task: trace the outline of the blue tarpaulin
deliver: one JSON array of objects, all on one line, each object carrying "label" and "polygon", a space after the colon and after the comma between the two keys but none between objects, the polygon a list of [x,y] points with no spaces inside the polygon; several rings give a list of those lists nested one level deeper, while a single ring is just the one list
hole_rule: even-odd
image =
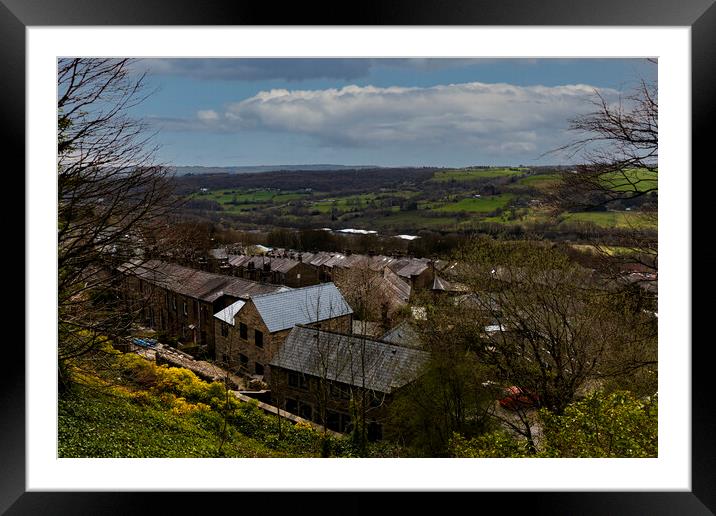
[{"label": "blue tarpaulin", "polygon": [[153,347],[156,345],[157,341],[155,339],[151,339],[133,338],[133,343],[142,347]]}]

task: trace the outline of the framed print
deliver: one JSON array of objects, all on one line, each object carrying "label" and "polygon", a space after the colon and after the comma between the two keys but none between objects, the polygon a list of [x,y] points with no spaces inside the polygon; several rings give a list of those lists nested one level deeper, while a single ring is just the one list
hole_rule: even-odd
[{"label": "framed print", "polygon": [[[706,140],[714,108],[716,8],[710,0],[679,2],[609,2],[575,8],[563,0],[547,0],[538,7],[514,0],[491,6],[481,2],[431,2],[419,7],[406,3],[369,2],[349,18],[329,15],[314,7],[294,6],[274,11],[247,4],[209,5],[161,1],[95,4],[78,0],[40,1],[1,0],[0,15],[4,45],[3,110],[10,131],[6,145],[25,167],[26,256],[25,350],[8,346],[8,361],[16,365],[3,373],[0,510],[13,514],[82,512],[123,513],[141,509],[147,500],[159,496],[167,511],[190,507],[184,491],[204,491],[190,502],[201,508],[207,497],[248,506],[305,503],[306,491],[350,492],[338,501],[366,512],[381,499],[376,491],[408,491],[421,504],[419,491],[454,492],[482,501],[508,502],[539,513],[617,514],[712,514],[716,509],[714,489],[714,405],[707,382],[708,339],[693,332],[692,322],[706,319],[712,257],[705,247],[697,254],[692,244],[708,241],[707,216],[695,217],[693,208],[708,206],[706,180],[702,171],[694,189],[692,170],[706,171]],[[57,59],[68,56],[153,58],[170,68],[183,58],[350,59],[508,59],[650,58],[658,62],[662,152],[658,166],[675,174],[666,174],[658,228],[664,271],[659,307],[659,454],[653,459],[373,459],[275,459],[143,459],[57,459],[55,412],[42,406],[56,404],[57,370],[52,331],[56,269],[52,270],[52,234],[46,211],[54,193],[46,190],[42,173],[56,158],[56,110],[47,118],[47,105],[57,105]],[[263,113],[244,102],[231,105],[225,113],[201,108],[194,119],[165,119],[181,132],[190,123],[206,125],[240,119],[267,129],[313,123],[304,115],[278,122],[275,113]],[[356,150],[366,139],[335,124],[285,139],[287,154],[301,155],[297,145],[322,131],[316,153],[340,140]],[[304,91],[292,97],[290,78],[270,87],[298,110],[313,98]],[[251,329],[256,348],[270,347],[271,335]],[[256,357],[241,355],[252,367],[263,379],[263,366]],[[508,101],[499,109],[527,125]],[[319,73],[315,87],[326,93],[331,87]],[[43,306],[42,284],[49,293],[51,310],[38,309]],[[391,139],[391,121],[383,120],[380,134]],[[382,112],[368,104],[361,107],[379,120]],[[392,92],[408,87],[397,83],[380,86]],[[430,122],[423,130],[440,131],[442,122]],[[540,134],[523,144],[537,150]],[[450,101],[434,95],[432,102],[450,107]],[[445,79],[440,92],[457,85]],[[690,285],[693,273],[699,274],[695,289]],[[249,100],[269,98],[261,91]],[[276,369],[289,363],[271,360]],[[466,113],[463,124],[476,123]],[[183,304],[185,317],[193,307]]]}]

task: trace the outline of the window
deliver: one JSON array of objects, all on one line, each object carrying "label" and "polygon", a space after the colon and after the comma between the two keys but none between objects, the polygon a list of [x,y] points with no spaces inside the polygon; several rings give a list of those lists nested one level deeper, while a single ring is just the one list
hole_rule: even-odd
[{"label": "window", "polygon": [[298,377],[299,376],[297,373],[289,372],[288,377],[288,382],[289,386],[294,387],[298,387],[299,382]]},{"label": "window", "polygon": [[307,381],[304,375],[299,373],[293,372],[289,372],[288,377],[288,382],[289,386],[298,388],[303,389],[308,389]]},{"label": "window", "polygon": [[230,363],[229,362],[229,355],[225,353],[223,353],[222,356],[222,361],[226,364]]},{"label": "window", "polygon": [[196,318],[198,315],[198,304],[196,300],[193,300],[193,316]]},{"label": "window", "polygon": [[247,340],[248,337],[247,336],[248,332],[247,325],[243,323],[240,323],[239,326],[240,333],[240,337],[245,340]]},{"label": "window", "polygon": [[287,398],[285,401],[285,410],[294,414],[298,413],[298,403],[295,399]]},{"label": "window", "polygon": [[260,330],[255,330],[255,345],[258,347],[262,348],[263,346],[263,334]]},{"label": "window", "polygon": [[264,366],[261,364],[257,362],[255,364],[255,373],[258,375],[263,375],[264,373]]},{"label": "window", "polygon": [[187,303],[185,302],[183,302],[183,315],[186,316],[188,315],[187,307]]},{"label": "window", "polygon": [[330,393],[331,397],[336,398],[345,399],[347,400],[351,398],[351,392],[349,387],[347,386],[332,383],[330,386]]},{"label": "window", "polygon": [[222,322],[221,325],[221,334],[223,337],[227,337],[228,335],[228,326],[226,323]]},{"label": "window", "polygon": [[247,366],[249,361],[248,356],[247,356],[243,354],[239,354],[239,356],[240,364],[243,366]]},{"label": "window", "polygon": [[172,306],[173,310],[177,311],[176,296],[172,295]]}]

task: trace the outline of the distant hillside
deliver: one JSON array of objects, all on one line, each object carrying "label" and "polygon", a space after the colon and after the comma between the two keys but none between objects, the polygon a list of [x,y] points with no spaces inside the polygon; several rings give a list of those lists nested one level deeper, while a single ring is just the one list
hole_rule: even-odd
[{"label": "distant hillside", "polygon": [[436,168],[373,168],[366,167],[359,169],[352,168],[317,170],[289,170],[258,173],[242,173],[242,175],[224,173],[220,174],[196,175],[175,177],[175,183],[179,194],[187,194],[199,191],[200,187],[212,190],[240,188],[246,189],[257,188],[270,188],[288,191],[311,189],[315,191],[336,193],[341,192],[350,192],[371,191],[387,187],[395,188],[404,183],[417,184],[426,181],[433,176]]},{"label": "distant hillside", "polygon": [[268,165],[246,166],[213,167],[197,166],[183,166],[169,167],[177,176],[192,175],[215,174],[233,174],[256,173],[279,171],[291,171],[302,170],[319,171],[326,170],[369,169],[382,168],[372,165],[343,165],[321,164],[308,164],[304,165]]}]

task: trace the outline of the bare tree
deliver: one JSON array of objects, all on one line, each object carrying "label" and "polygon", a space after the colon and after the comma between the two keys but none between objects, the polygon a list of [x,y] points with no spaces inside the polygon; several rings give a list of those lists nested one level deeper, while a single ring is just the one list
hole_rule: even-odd
[{"label": "bare tree", "polygon": [[[624,231],[610,243],[630,250],[615,258],[604,241],[594,239],[595,248],[612,263],[618,258],[628,256],[628,260],[636,263],[656,273],[658,269],[658,247],[654,232],[644,230],[644,225],[655,227],[657,222],[658,170],[658,90],[656,82],[641,78],[637,87],[617,102],[611,102],[596,89],[592,99],[593,110],[570,120],[570,128],[576,135],[575,140],[551,152],[562,152],[579,162],[573,169],[562,173],[561,180],[550,194],[550,202],[556,210],[582,210],[610,206],[618,203],[638,206],[638,213],[627,218],[628,231]],[[657,61],[651,60],[655,67]]]},{"label": "bare tree", "polygon": [[112,337],[124,334],[130,326],[134,315],[120,293],[122,280],[112,272],[115,266],[132,260],[138,264],[144,259],[143,249],[154,233],[161,228],[161,221],[174,205],[166,168],[155,163],[155,148],[145,124],[131,117],[130,110],[146,98],[143,75],[137,75],[128,59],[63,58],[58,61],[58,286],[59,332],[58,351],[61,381],[64,376],[63,361],[82,355],[95,348],[99,335]]}]

